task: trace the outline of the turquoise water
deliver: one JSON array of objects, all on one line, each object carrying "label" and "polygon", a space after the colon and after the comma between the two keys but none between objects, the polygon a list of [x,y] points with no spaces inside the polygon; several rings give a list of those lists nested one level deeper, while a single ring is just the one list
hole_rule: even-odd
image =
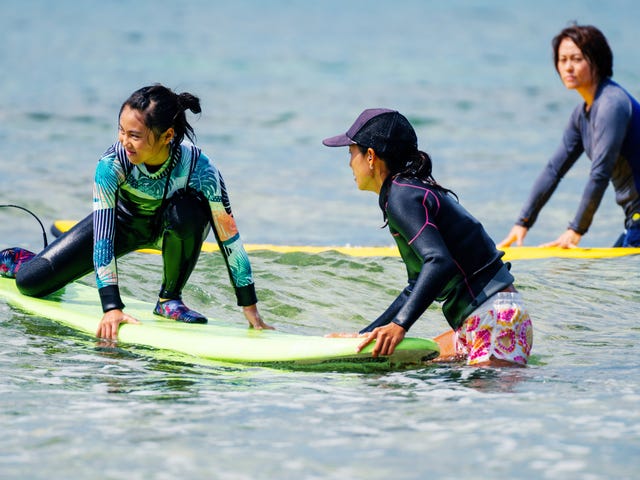
[{"label": "turquoise water", "polygon": [[[538,171],[554,147],[578,97],[561,86],[550,60],[550,38],[571,20],[599,25],[608,37],[615,55],[614,78],[640,97],[640,60],[635,33],[640,6],[636,1],[545,1],[297,1],[293,0],[218,2],[28,1],[21,4],[0,0],[3,47],[0,51],[0,203],[16,203],[34,210],[47,225],[56,218],[80,218],[89,211],[94,163],[115,137],[118,107],[134,89],[157,81],[201,96],[204,112],[193,121],[201,147],[214,158],[225,176],[242,236],[250,243],[389,245],[374,195],[356,190],[345,151],[321,147],[321,138],[344,131],[362,109],[372,106],[398,107],[416,124],[421,146],[433,156],[435,178],[452,189],[498,241],[507,233]],[[495,478],[589,479],[634,478],[640,465],[639,294],[635,287],[640,257],[591,261],[556,259],[514,262],[512,267],[535,322],[534,357],[527,369],[473,369],[463,366],[434,366],[386,375],[296,372],[200,363],[139,348],[106,349],[63,327],[0,305],[0,478],[192,479]],[[404,270],[398,259],[354,259],[334,253],[312,255],[259,252],[251,255],[264,318],[283,331],[307,334],[357,330],[384,309],[404,283]],[[208,316],[242,324],[219,254],[203,255],[184,296]],[[588,165],[583,160],[561,185],[528,238],[532,245],[561,234],[577,206]],[[125,293],[152,299],[161,279],[158,257],[134,253],[120,264]],[[0,247],[19,245],[39,249],[42,241],[36,221],[19,211],[0,210]],[[610,246],[622,229],[622,216],[609,191],[584,242],[584,246]],[[412,328],[411,335],[434,337],[447,327],[435,306]]]}]

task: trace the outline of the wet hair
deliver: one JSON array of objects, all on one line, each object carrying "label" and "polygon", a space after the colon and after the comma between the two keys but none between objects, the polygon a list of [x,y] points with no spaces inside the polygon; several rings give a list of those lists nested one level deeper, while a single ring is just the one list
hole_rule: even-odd
[{"label": "wet hair", "polygon": [[141,112],[146,126],[158,137],[168,129],[173,128],[175,133],[173,140],[174,144],[179,145],[186,136],[191,142],[195,143],[195,132],[187,120],[185,112],[187,109],[196,114],[201,113],[200,101],[198,97],[186,92],[177,94],[170,89],[160,84],[153,85],[144,87],[136,91],[121,105],[119,116],[126,106]]},{"label": "wet hair", "polygon": [[[428,185],[454,197],[458,201],[457,195],[452,191],[439,185],[432,175],[432,161],[430,157],[427,153],[416,148],[412,148],[408,150],[397,150],[384,154],[384,156],[378,155],[385,163],[390,172],[389,174],[391,178],[397,177],[416,178]],[[357,144],[358,148],[364,156],[369,147]],[[384,223],[381,228],[388,226],[388,220],[386,211],[383,211],[383,215]],[[385,198],[383,203],[387,203]]]},{"label": "wet hair", "polygon": [[[441,190],[452,195],[457,199],[457,195],[452,191],[443,187],[437,183],[432,174],[432,161],[429,155],[425,152],[417,148],[413,148],[408,150],[397,150],[387,153],[380,157],[385,163],[392,177],[397,177],[399,176],[411,178],[416,178],[433,187]],[[357,144],[358,147],[363,154],[366,154],[368,147]]]},{"label": "wet hair", "polygon": [[590,25],[579,25],[575,23],[563,30],[553,38],[552,43],[555,69],[557,70],[560,43],[563,39],[568,38],[579,48],[593,70],[598,83],[603,80],[613,76],[613,54],[605,37],[601,31],[595,27]]}]

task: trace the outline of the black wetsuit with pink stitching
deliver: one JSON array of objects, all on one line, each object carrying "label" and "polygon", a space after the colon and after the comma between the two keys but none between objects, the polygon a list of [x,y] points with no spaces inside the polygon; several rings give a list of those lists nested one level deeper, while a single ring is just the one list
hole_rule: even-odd
[{"label": "black wetsuit with pink stitching", "polygon": [[419,179],[399,177],[388,177],[382,187],[379,198],[380,206],[387,218],[390,231],[396,242],[408,273],[408,285],[382,315],[360,333],[371,331],[375,328],[393,322],[408,330],[434,301],[442,302],[443,313],[451,327],[455,330],[461,325],[465,318],[492,295],[511,285],[514,279],[501,259],[504,253],[497,250],[495,244],[478,220],[465,210],[452,195]]}]

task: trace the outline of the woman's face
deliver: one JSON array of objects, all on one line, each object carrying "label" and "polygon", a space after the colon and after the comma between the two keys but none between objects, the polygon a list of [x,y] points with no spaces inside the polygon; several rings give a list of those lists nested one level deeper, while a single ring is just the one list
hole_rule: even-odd
[{"label": "woman's face", "polygon": [[353,172],[355,182],[360,190],[369,190],[374,191],[372,180],[372,170],[364,152],[363,154],[358,145],[349,145],[350,161],[349,165]]},{"label": "woman's face", "polygon": [[125,149],[128,158],[133,164],[138,165],[142,163],[155,166],[160,165],[166,161],[168,157],[168,145],[173,135],[172,129],[168,130],[157,138],[150,129],[146,127],[143,117],[140,111],[133,109],[129,106],[125,106],[120,114],[118,139]]},{"label": "woman's face", "polygon": [[596,83],[591,66],[578,46],[570,38],[564,38],[560,43],[558,49],[558,61],[556,67],[562,81],[566,88],[578,90],[592,88]]}]

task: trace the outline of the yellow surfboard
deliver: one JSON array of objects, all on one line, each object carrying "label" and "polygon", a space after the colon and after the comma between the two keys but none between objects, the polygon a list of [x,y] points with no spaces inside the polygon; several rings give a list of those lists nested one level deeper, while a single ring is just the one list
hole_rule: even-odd
[{"label": "yellow surfboard", "polygon": [[[505,252],[504,261],[544,259],[549,258],[565,258],[592,259],[616,257],[640,254],[640,248],[618,248],[608,247],[586,248],[579,247],[568,249],[557,247],[546,247],[525,246],[521,247],[509,247],[501,249]],[[400,255],[396,246],[325,246],[291,245],[257,244],[245,244],[245,248],[248,252],[255,251],[271,251],[281,253],[297,252],[315,254],[330,251],[335,251],[345,255],[357,257],[396,257]],[[58,236],[71,228],[77,222],[72,220],[56,220],[50,229],[54,235]],[[205,242],[202,248],[202,252],[211,252],[218,251],[217,243]],[[141,251],[147,253],[160,253],[154,249],[146,249]]]}]

